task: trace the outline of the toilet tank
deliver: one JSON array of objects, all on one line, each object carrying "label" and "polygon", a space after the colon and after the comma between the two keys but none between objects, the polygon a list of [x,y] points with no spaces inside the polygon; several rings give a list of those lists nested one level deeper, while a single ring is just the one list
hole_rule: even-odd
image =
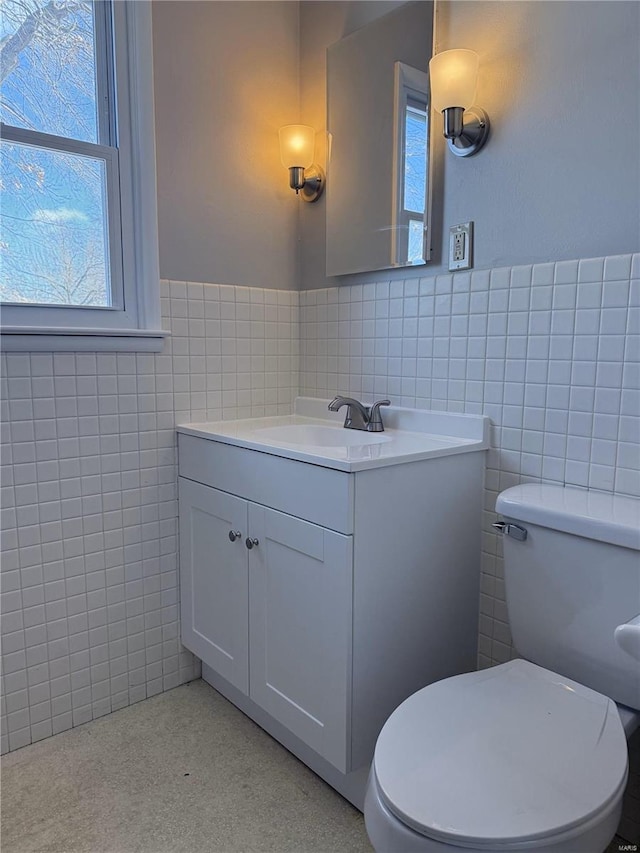
[{"label": "toilet tank", "polygon": [[508,489],[498,496],[496,509],[506,521],[526,530],[526,539],[518,539],[520,530],[506,528],[503,538],[507,608],[514,645],[522,657],[577,681],[633,709],[640,709],[640,500],[632,498],[552,485],[526,484]]}]

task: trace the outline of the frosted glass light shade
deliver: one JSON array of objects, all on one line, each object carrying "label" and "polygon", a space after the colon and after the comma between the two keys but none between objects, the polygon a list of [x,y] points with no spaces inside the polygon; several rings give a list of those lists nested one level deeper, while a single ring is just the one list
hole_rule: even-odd
[{"label": "frosted glass light shade", "polygon": [[432,105],[439,112],[452,107],[461,107],[466,110],[474,104],[476,92],[479,61],[478,56],[474,51],[463,49],[455,49],[438,53],[430,60],[429,65]]},{"label": "frosted glass light shade", "polygon": [[312,165],[314,154],[315,131],[312,127],[301,125],[289,125],[280,128],[279,135],[281,162],[286,168],[297,167],[307,168]]}]

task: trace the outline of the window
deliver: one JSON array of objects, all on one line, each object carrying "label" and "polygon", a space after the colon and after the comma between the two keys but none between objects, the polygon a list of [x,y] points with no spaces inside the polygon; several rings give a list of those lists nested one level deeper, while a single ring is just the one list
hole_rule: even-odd
[{"label": "window", "polygon": [[394,174],[393,178],[395,253],[396,260],[403,265],[423,264],[429,259],[428,222],[430,207],[428,201],[430,160],[429,155],[429,120],[428,79],[425,73],[402,63],[395,62],[394,128]]},{"label": "window", "polygon": [[0,300],[4,348],[160,349],[163,334],[159,329],[159,281],[157,241],[150,2],[92,0],[4,0],[0,26],[0,176]]},{"label": "window", "polygon": [[427,106],[409,97],[405,108],[404,155],[403,212],[408,232],[407,249],[407,260],[409,264],[424,263],[425,224],[427,168],[428,127]]}]

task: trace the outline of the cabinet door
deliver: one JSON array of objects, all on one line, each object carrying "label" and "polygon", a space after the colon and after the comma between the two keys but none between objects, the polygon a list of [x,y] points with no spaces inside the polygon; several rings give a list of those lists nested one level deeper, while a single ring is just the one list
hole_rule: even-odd
[{"label": "cabinet door", "polygon": [[[186,647],[243,692],[248,693],[248,560],[244,540],[247,534],[247,502],[231,495],[180,477],[179,486],[181,619],[182,641]],[[233,543],[228,536],[231,530],[241,534]]]},{"label": "cabinet door", "polygon": [[259,541],[250,552],[249,564],[250,590],[250,696],[259,705],[342,772],[348,771],[349,713],[351,673],[352,538],[255,504],[249,504],[250,536]]}]

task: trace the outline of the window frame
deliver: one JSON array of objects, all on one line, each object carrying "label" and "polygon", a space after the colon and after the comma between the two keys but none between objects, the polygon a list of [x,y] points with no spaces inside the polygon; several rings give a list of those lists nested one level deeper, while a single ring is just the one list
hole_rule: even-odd
[{"label": "window frame", "polygon": [[[161,330],[158,242],[151,2],[144,0],[132,2],[108,2],[97,0],[95,18],[96,62],[98,109],[98,143],[82,142],[7,125],[1,127],[2,139],[99,158],[105,160],[108,216],[112,306],[89,308],[78,306],[3,304],[0,310],[0,348],[7,350],[103,350],[160,351],[168,332]],[[109,56],[109,41],[113,46],[113,57]]]},{"label": "window frame", "polygon": [[[427,243],[427,230],[425,220],[427,193],[428,175],[425,176],[425,211],[413,210],[407,205],[406,192],[406,172],[407,166],[406,149],[407,115],[410,109],[425,115],[426,146],[428,160],[429,136],[429,105],[422,98],[418,100],[411,91],[407,89],[404,104],[404,119],[402,131],[403,136],[401,174],[401,184],[399,191],[401,196],[398,213],[398,223],[400,232],[407,235],[403,243],[403,259],[407,266],[424,264],[426,260],[425,256]],[[422,255],[420,259],[415,261],[409,261],[409,248],[411,240],[411,223],[419,223],[421,231],[422,247]]]},{"label": "window frame", "polygon": [[[430,112],[429,79],[426,73],[397,60],[394,64],[394,146],[392,188],[392,257],[402,266],[418,266],[427,263],[431,258],[431,225],[433,173],[433,165]],[[409,106],[425,108],[427,129],[426,138],[425,211],[422,218],[423,226],[423,253],[422,260],[408,264],[408,237],[409,221],[418,219],[419,212],[409,210],[404,207],[406,112]]]}]

